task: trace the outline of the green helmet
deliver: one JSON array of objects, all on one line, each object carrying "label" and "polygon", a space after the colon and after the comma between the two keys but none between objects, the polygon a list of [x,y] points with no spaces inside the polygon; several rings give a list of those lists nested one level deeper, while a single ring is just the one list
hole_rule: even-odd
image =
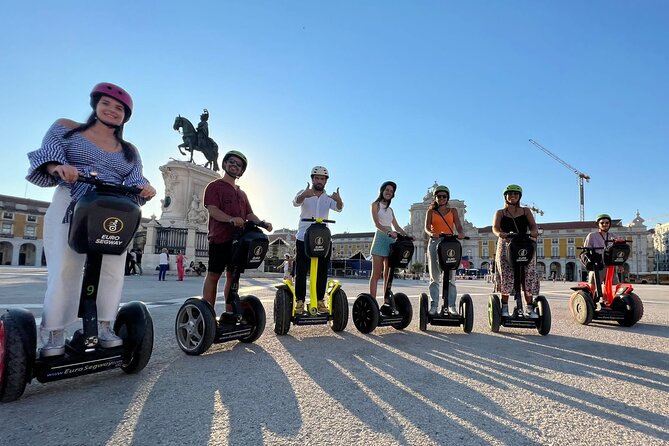
[{"label": "green helmet", "polygon": [[522,190],[521,186],[515,184],[511,184],[506,187],[503,193],[503,195],[505,195],[510,192],[518,192],[522,197]]},{"label": "green helmet", "polygon": [[609,214],[601,214],[596,217],[596,220],[597,224],[600,220],[604,219],[608,219],[610,223],[612,220]]},{"label": "green helmet", "polygon": [[450,200],[450,193],[449,188],[443,185],[438,185],[433,191],[433,196],[436,197],[439,192],[445,192],[449,195],[448,196]]},{"label": "green helmet", "polygon": [[243,165],[240,175],[244,173],[247,167],[248,163],[247,159],[244,154],[240,152],[235,150],[231,150],[226,153],[223,159],[223,164],[227,161],[229,157],[234,156],[238,158],[242,161]]}]

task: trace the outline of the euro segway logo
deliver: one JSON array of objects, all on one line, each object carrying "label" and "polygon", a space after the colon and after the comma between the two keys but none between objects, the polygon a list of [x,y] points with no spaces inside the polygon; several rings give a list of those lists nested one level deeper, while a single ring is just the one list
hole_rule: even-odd
[{"label": "euro segway logo", "polygon": [[455,255],[455,250],[453,249],[449,249],[446,251],[446,255],[449,257],[454,257]]},{"label": "euro segway logo", "polygon": [[254,256],[258,257],[262,254],[263,250],[262,246],[257,246],[254,250]]},{"label": "euro segway logo", "polygon": [[314,240],[315,245],[314,247],[314,251],[324,251],[324,240],[322,236],[316,236]]},{"label": "euro segway logo", "polygon": [[106,219],[103,223],[103,227],[106,232],[113,234],[120,232],[123,228],[123,223],[121,219],[114,217]]},{"label": "euro segway logo", "polygon": [[402,258],[405,259],[409,258],[411,253],[410,252],[409,250],[404,250],[402,254]]},{"label": "euro segway logo", "polygon": [[625,261],[625,253],[621,251],[619,252],[617,252],[616,255],[615,263],[624,263]]},{"label": "euro segway logo", "polygon": [[528,260],[528,250],[523,248],[522,248],[518,250],[518,257],[517,261],[519,261],[524,262]]}]

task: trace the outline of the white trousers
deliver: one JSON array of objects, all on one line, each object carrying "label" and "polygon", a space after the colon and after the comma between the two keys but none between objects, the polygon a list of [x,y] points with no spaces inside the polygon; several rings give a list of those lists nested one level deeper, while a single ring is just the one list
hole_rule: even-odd
[{"label": "white trousers", "polygon": [[[44,234],[44,248],[48,266],[47,289],[44,302],[41,326],[47,330],[58,330],[64,328],[77,320],[77,315],[86,254],[78,254],[68,246],[69,223],[61,223],[71,200],[69,189],[59,186],[55,190],[52,202],[45,215]],[[125,252],[121,255],[103,255],[97,299],[98,321],[114,321],[120,303],[124,281]]]}]

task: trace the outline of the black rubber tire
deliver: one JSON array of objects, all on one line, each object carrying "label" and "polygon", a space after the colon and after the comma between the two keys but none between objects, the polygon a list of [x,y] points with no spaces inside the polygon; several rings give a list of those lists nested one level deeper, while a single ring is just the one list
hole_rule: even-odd
[{"label": "black rubber tire", "polygon": [[244,343],[252,343],[258,339],[263,334],[266,324],[266,315],[265,310],[260,300],[256,296],[248,295],[240,298],[240,302],[242,313],[242,321],[252,325],[254,327],[251,333],[247,336],[240,338],[239,340]]},{"label": "black rubber tire", "polygon": [[32,369],[36,355],[36,326],[34,316],[28,311],[21,309],[12,309],[5,312],[0,318],[0,402],[4,403],[14,401],[21,397],[27,384],[32,378]]},{"label": "black rubber tire", "polygon": [[536,310],[539,315],[539,318],[537,322],[537,329],[540,335],[545,336],[550,333],[552,320],[551,319],[551,311],[550,306],[547,300],[543,295],[539,295],[534,299],[533,303]]},{"label": "black rubber tire", "polygon": [[626,314],[625,319],[617,321],[620,325],[626,327],[630,327],[636,324],[643,316],[644,312],[644,308],[643,303],[639,297],[635,293],[631,293],[621,297],[626,304],[625,309]]},{"label": "black rubber tire", "polygon": [[403,293],[394,294],[396,308],[402,316],[402,322],[392,325],[392,327],[398,330],[402,330],[409,326],[412,320],[413,315],[413,311],[411,303],[408,297]]},{"label": "black rubber tire", "polygon": [[331,328],[334,332],[339,332],[344,330],[347,326],[349,314],[348,313],[348,300],[346,294],[341,288],[337,288],[332,297],[332,319],[329,323]]},{"label": "black rubber tire", "polygon": [[118,312],[114,326],[114,330],[117,335],[123,339],[124,352],[122,370],[129,374],[137,373],[145,368],[151,358],[154,340],[154,330],[152,318],[147,308],[144,303],[135,301],[124,305]]},{"label": "black rubber tire", "polygon": [[583,325],[589,325],[594,316],[594,304],[590,295],[581,290],[577,290],[570,297],[569,305],[572,316],[577,322]]},{"label": "black rubber tire", "polygon": [[428,319],[429,317],[428,312],[428,308],[429,304],[428,301],[428,297],[426,293],[422,293],[419,300],[419,331],[427,331]]},{"label": "black rubber tire", "polygon": [[495,294],[490,294],[488,301],[488,322],[490,330],[495,333],[499,332],[501,325],[501,301],[499,295]]},{"label": "black rubber tire", "polygon": [[362,293],[355,299],[352,309],[352,317],[354,325],[361,333],[366,334],[370,333],[378,326],[379,318],[379,309],[378,304],[374,298],[370,294]]},{"label": "black rubber tire", "polygon": [[217,324],[214,311],[209,303],[201,299],[195,298],[190,298],[179,309],[175,322],[175,333],[179,347],[188,355],[200,355],[205,352],[211,347],[216,335]]},{"label": "black rubber tire", "polygon": [[273,313],[274,323],[274,332],[278,335],[286,335],[289,331],[291,324],[293,304],[293,297],[287,287],[282,287],[277,290],[274,301]]},{"label": "black rubber tire", "polygon": [[464,320],[462,325],[464,333],[469,333],[473,330],[474,316],[474,310],[472,298],[469,294],[463,294],[460,299],[459,305],[460,309],[460,313]]}]

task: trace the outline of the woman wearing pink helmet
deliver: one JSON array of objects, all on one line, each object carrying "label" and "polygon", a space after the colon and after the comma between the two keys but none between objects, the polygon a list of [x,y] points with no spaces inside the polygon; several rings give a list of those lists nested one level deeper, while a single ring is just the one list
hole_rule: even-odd
[{"label": "woman wearing pink helmet", "polygon": [[[123,127],[132,114],[133,103],[129,94],[118,86],[108,83],[99,83],[90,92],[90,103],[93,111],[86,122],[82,124],[68,119],[58,119],[46,133],[40,148],[28,154],[30,165],[27,180],[41,187],[56,187],[53,199],[45,215],[44,230],[44,249],[48,264],[48,279],[41,325],[42,344],[41,355],[46,357],[64,354],[65,328],[77,319],[78,293],[72,293],[72,285],[81,282],[85,254],[77,254],[68,244],[69,221],[75,202],[87,192],[89,185],[76,181],[81,174],[97,173],[97,178],[103,181],[137,187],[143,190],[135,199],[141,205],[157,193],[143,175],[142,163],[137,149],[122,138]],[[113,331],[112,326],[120,301],[123,283],[125,256],[105,255],[103,259],[98,298],[99,342],[105,348],[121,345],[122,341]]]}]

